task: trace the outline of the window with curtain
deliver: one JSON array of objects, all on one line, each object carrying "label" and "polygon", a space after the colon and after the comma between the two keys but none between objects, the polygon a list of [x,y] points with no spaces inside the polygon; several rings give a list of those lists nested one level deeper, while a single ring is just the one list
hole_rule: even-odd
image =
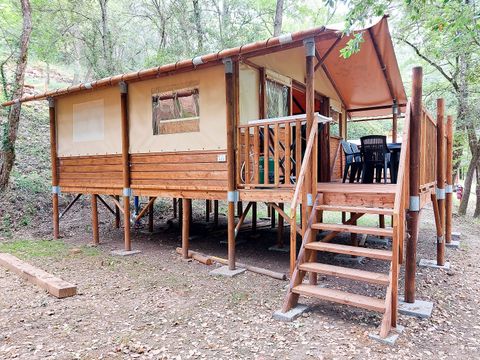
[{"label": "window with curtain", "polygon": [[152,126],[154,135],[189,132],[199,132],[199,118],[200,114],[199,103],[199,92],[197,88],[193,89],[184,89],[173,91],[160,93],[152,95]]},{"label": "window with curtain", "polygon": [[268,79],[266,81],[266,118],[272,118],[290,115],[290,87],[275,81]]}]

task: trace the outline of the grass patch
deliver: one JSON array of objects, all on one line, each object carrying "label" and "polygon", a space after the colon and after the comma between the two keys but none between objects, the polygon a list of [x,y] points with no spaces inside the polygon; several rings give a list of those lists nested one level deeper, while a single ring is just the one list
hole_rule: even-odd
[{"label": "grass patch", "polygon": [[16,241],[0,243],[0,252],[6,252],[22,258],[49,257],[64,256],[68,255],[69,248],[63,241],[55,240],[41,240],[37,241],[25,240],[18,240]]},{"label": "grass patch", "polygon": [[0,243],[0,252],[6,252],[21,258],[25,259],[42,257],[59,258],[69,256],[85,256],[89,257],[98,256],[102,253],[98,248],[86,246],[86,245],[80,247],[81,251],[79,254],[71,255],[70,252],[71,246],[60,240],[17,240],[15,241],[11,241]]}]

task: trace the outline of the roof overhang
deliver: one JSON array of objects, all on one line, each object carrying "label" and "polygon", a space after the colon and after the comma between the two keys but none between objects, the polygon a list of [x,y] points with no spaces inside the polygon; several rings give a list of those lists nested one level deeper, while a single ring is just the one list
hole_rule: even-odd
[{"label": "roof overhang", "polygon": [[105,87],[113,86],[123,82],[127,83],[150,79],[217,65],[227,58],[236,59],[248,58],[302,46],[303,40],[314,37],[316,44],[317,67],[321,66],[335,89],[344,106],[351,116],[375,116],[391,114],[394,100],[402,107],[407,101],[388,27],[387,18],[383,17],[380,21],[368,28],[356,30],[355,33],[363,32],[365,41],[361,44],[361,51],[346,59],[339,56],[339,50],[344,47],[353,35],[343,37],[343,32],[333,26],[325,26],[284,35],[230,49],[228,49],[187,60],[130,73],[113,76],[89,83],[83,83],[65,88],[27,96],[6,102],[2,106],[8,106],[18,103],[57,97]]}]

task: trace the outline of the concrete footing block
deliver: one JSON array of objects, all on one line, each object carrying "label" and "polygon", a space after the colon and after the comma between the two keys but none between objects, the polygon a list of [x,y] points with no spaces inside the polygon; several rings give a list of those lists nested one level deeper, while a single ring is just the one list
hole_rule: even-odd
[{"label": "concrete footing block", "polygon": [[413,303],[406,303],[402,297],[399,298],[398,309],[399,313],[404,315],[416,317],[421,318],[430,318],[433,310],[433,303],[428,301],[417,300]]},{"label": "concrete footing block", "polygon": [[386,345],[393,346],[394,346],[396,341],[401,333],[403,333],[404,329],[405,328],[401,325],[397,325],[397,327],[392,329],[387,337],[384,338],[380,337],[379,333],[371,333],[367,336],[372,339]]},{"label": "concrete footing block", "polygon": [[139,250],[129,250],[131,251],[123,250],[113,250],[111,253],[112,256],[129,256],[141,253],[141,251]]},{"label": "concrete footing block", "polygon": [[233,277],[243,273],[247,270],[243,268],[237,268],[234,270],[230,270],[228,266],[223,266],[218,268],[217,268],[209,272],[210,275],[216,276]]},{"label": "concrete footing block", "polygon": [[362,256],[353,256],[349,255],[339,254],[334,257],[334,260],[348,263],[363,264],[366,262],[366,258]]},{"label": "concrete footing block", "polygon": [[269,251],[281,252],[285,253],[289,253],[290,251],[290,247],[285,245],[282,247],[281,247],[277,244],[268,248]]},{"label": "concrete footing block", "polygon": [[452,232],[451,235],[452,236],[452,240],[458,240],[456,241],[460,240],[461,237],[461,233],[459,232]]},{"label": "concrete footing block", "polygon": [[273,317],[276,320],[284,322],[291,322],[308,310],[308,306],[301,304],[296,304],[298,305],[286,312],[282,312],[281,310],[274,312]]},{"label": "concrete footing block", "polygon": [[460,248],[460,241],[458,240],[453,240],[449,243],[445,243],[445,246],[449,248],[457,249]]},{"label": "concrete footing block", "polygon": [[450,268],[450,262],[444,262],[446,263],[442,266],[437,265],[437,264],[436,260],[422,259],[421,259],[418,266],[423,267],[437,268],[440,269],[449,270]]}]

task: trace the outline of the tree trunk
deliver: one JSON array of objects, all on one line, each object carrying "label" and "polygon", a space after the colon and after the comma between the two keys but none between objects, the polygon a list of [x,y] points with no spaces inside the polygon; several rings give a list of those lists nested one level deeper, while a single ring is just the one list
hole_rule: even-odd
[{"label": "tree trunk", "polygon": [[469,198],[470,196],[473,179],[474,174],[479,160],[479,156],[478,152],[473,155],[468,168],[465,178],[463,196],[460,203],[459,209],[458,211],[459,215],[465,215],[468,207]]},{"label": "tree trunk", "polygon": [[277,0],[276,5],[276,9],[274,21],[274,29],[273,36],[278,36],[281,34],[282,28],[283,16],[284,4],[284,0]]},{"label": "tree trunk", "polygon": [[[9,181],[10,175],[15,159],[15,146],[22,104],[18,103],[11,106],[9,110],[7,122],[3,130],[0,154],[0,190],[4,190],[7,186]],[[25,72],[28,55],[28,49],[32,28],[31,9],[29,0],[21,0],[23,21],[22,32],[20,42],[20,49],[15,72],[15,82],[11,93],[13,98],[19,98],[23,95]]]},{"label": "tree trunk", "polygon": [[99,0],[101,11],[101,33],[103,53],[103,71],[106,71],[107,75],[112,75],[115,71],[115,67],[113,63],[113,50],[112,45],[111,36],[108,25],[108,13],[107,4],[108,0]]},{"label": "tree trunk", "polygon": [[197,51],[200,55],[203,51],[203,32],[201,24],[201,11],[199,3],[199,0],[193,0],[194,17],[194,21],[197,35]]},{"label": "tree trunk", "polygon": [[476,173],[476,204],[473,217],[476,218],[480,217],[480,159],[478,162],[477,160]]}]

